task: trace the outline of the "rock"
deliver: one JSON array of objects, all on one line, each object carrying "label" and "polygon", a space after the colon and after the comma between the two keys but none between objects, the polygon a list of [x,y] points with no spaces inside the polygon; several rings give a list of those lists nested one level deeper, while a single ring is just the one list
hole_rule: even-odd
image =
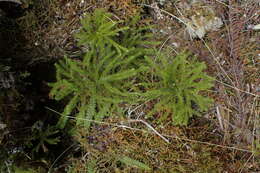
[{"label": "rock", "polygon": [[182,4],[184,3],[179,4],[179,7],[182,8],[183,14],[184,14],[182,18],[181,18],[184,22],[186,24],[185,33],[186,38],[190,39],[197,38],[203,38],[206,34],[208,32],[213,31],[217,31],[223,24],[222,20],[218,17],[217,17],[212,8],[204,4],[203,2],[199,1],[195,1],[189,4]]}]

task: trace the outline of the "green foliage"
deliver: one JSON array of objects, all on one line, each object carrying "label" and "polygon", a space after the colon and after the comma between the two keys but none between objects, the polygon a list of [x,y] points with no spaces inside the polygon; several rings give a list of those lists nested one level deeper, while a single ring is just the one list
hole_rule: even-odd
[{"label": "green foliage", "polygon": [[24,8],[28,8],[30,6],[34,5],[35,1],[36,0],[21,0],[22,4],[23,9]]},{"label": "green foliage", "polygon": [[[128,80],[131,77],[135,76],[138,72],[142,70],[141,68],[137,69],[131,67],[131,61],[138,57],[136,54],[130,57],[125,54],[121,55],[116,54],[111,48],[103,48],[102,52],[97,52],[93,50],[89,51],[84,57],[83,61],[77,61],[66,58],[58,64],[56,64],[57,74],[57,82],[52,85],[53,88],[50,94],[57,100],[60,100],[68,96],[72,97],[64,110],[63,115],[58,124],[58,127],[63,128],[67,120],[73,109],[77,108],[79,113],[77,115],[77,124],[81,124],[84,122],[86,126],[89,122],[89,121],[82,121],[83,118],[101,120],[104,116],[108,116],[114,112],[121,112],[120,109],[119,103],[131,101],[136,94],[128,92],[129,86],[133,85],[133,82]],[[127,67],[128,64],[130,69],[123,68],[123,66]]]},{"label": "green foliage", "polygon": [[147,165],[139,161],[126,156],[125,156],[121,158],[120,157],[119,161],[129,166],[139,168],[137,169],[146,170],[151,170],[151,168]]},{"label": "green foliage", "polygon": [[36,146],[34,147],[32,151],[38,153],[41,147],[43,151],[46,152],[48,151],[48,147],[47,149],[46,144],[52,145],[56,145],[59,141],[60,143],[60,137],[54,137],[59,131],[53,126],[49,126],[45,129],[43,128],[43,124],[41,121],[37,121],[32,127],[32,134],[30,139],[28,141],[30,142],[26,145],[31,147],[32,143],[36,142]]},{"label": "green foliage", "polygon": [[[254,143],[254,147],[252,148],[252,152],[255,156],[259,156],[260,154],[260,141],[259,140],[255,140]],[[260,159],[260,158],[258,158],[258,162]]]},{"label": "green foliage", "polygon": [[87,173],[94,173],[98,171],[95,171],[96,161],[97,160],[93,159],[89,161],[86,166],[88,169],[87,168]]},{"label": "green foliage", "polygon": [[28,165],[23,165],[22,168],[20,164],[20,166],[15,165],[15,163],[9,163],[6,161],[2,163],[0,163],[0,169],[1,173],[3,172],[4,173],[40,173],[42,172],[38,170],[33,168],[29,168]]},{"label": "green foliage", "polygon": [[107,13],[102,9],[98,9],[94,11],[93,15],[87,15],[81,22],[83,28],[76,36],[79,40],[79,44],[82,45],[86,45],[95,48],[105,47],[107,45],[111,45],[115,47],[118,52],[124,51],[128,50],[115,41],[115,37],[119,36],[119,32],[125,30],[129,29],[128,27],[124,27],[120,28],[117,27],[119,22],[116,22],[111,19],[112,14],[108,13]]},{"label": "green foliage", "polygon": [[[150,37],[146,33],[133,35],[128,33],[137,33],[136,28],[133,27],[133,30],[129,27],[118,28],[117,23],[110,20],[111,15],[103,10],[96,10],[93,15],[89,15],[82,21],[83,27],[81,31],[76,35],[79,40],[79,44],[87,46],[88,50],[82,60],[73,60],[66,57],[56,65],[56,74],[57,82],[50,84],[52,89],[49,95],[57,100],[65,99],[69,100],[57,125],[60,128],[64,128],[69,116],[75,109],[76,115],[76,121],[77,125],[84,125],[88,128],[91,120],[100,120],[105,116],[109,116],[112,114],[122,114],[121,104],[130,103],[137,101],[140,95],[138,91],[138,79],[137,75],[144,71],[148,70],[144,56],[151,54],[152,49],[143,47],[146,44],[150,44],[146,40]],[[139,18],[133,18],[137,20],[131,22],[134,25]],[[138,32],[144,31],[144,28]]]},{"label": "green foliage", "polygon": [[210,89],[213,85],[213,79],[207,75],[204,71],[206,69],[206,65],[197,61],[194,57],[190,57],[188,53],[182,52],[173,58],[164,54],[160,54],[157,58],[158,62],[154,62],[152,59],[147,59],[154,70],[153,74],[157,80],[151,85],[155,88],[147,92],[147,96],[151,99],[157,98],[158,100],[154,107],[153,111],[150,112],[150,116],[156,112],[161,112],[160,122],[164,120],[171,116],[174,124],[179,125],[187,125],[189,118],[195,115],[200,116],[202,111],[206,111],[212,102],[213,101],[209,98],[201,95],[201,92]]},{"label": "green foliage", "polygon": [[10,67],[8,66],[6,66],[2,64],[0,64],[0,72],[5,72],[10,70]]},{"label": "green foliage", "polygon": [[37,173],[35,170],[31,169],[25,169],[17,167],[14,168],[14,173]]},{"label": "green foliage", "polygon": [[[79,44],[86,46],[88,50],[82,60],[71,59],[66,57],[55,65],[57,70],[56,74],[57,82],[50,84],[53,87],[49,95],[57,100],[68,99],[68,102],[57,125],[60,128],[64,128],[70,115],[76,113],[76,124],[81,125],[90,126],[92,120],[100,120],[106,116],[118,114],[122,114],[122,104],[136,102],[143,96],[147,99],[157,99],[158,101],[150,115],[156,112],[161,112],[164,114],[160,117],[160,121],[167,119],[171,114],[173,123],[181,125],[187,125],[189,118],[194,115],[200,115],[200,111],[206,111],[212,100],[201,95],[201,91],[204,91],[212,87],[212,79],[203,72],[206,68],[205,64],[197,62],[195,58],[189,57],[188,53],[182,53],[173,59],[162,53],[157,57],[158,61],[154,62],[150,57],[154,52],[154,49],[143,47],[147,45],[159,44],[148,40],[153,36],[146,32],[151,27],[138,27],[139,16],[135,17],[132,20],[124,23],[130,27],[119,27],[118,22],[112,21],[111,14],[107,13],[103,9],[99,9],[88,15],[82,21],[83,28],[76,36],[79,40]],[[146,73],[151,67],[154,71],[153,75],[157,82],[149,83]],[[144,95],[144,89],[148,90]]]}]

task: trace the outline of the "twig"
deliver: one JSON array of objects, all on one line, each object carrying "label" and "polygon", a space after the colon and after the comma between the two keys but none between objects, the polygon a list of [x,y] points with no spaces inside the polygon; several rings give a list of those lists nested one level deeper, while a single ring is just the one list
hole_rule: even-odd
[{"label": "twig", "polygon": [[220,83],[226,86],[239,91],[245,93],[249,95],[251,95],[257,98],[258,96],[260,99],[260,95],[259,95],[246,91],[233,86],[225,83],[216,79],[214,79],[215,81]]},{"label": "twig", "polygon": [[8,173],[11,173],[7,162],[6,160],[5,162],[7,169]]},{"label": "twig", "polygon": [[[66,116],[73,119],[77,119],[87,121],[96,123],[100,124],[104,124],[117,127],[124,128],[133,129],[133,130],[135,129],[124,125],[113,124],[99,121],[82,118],[79,118],[70,116]],[[133,120],[132,119],[127,121],[130,123],[135,122],[140,122],[144,124],[156,134],[160,137],[165,141],[168,143],[169,143],[168,139],[167,139],[154,129],[151,125],[144,121],[139,119]],[[59,114],[59,115],[63,115],[54,110],[50,108],[46,107],[47,109]]]},{"label": "twig", "polygon": [[241,169],[238,170],[240,170],[239,173],[242,173],[244,168],[245,168],[246,165],[249,161],[254,155],[255,154],[251,154],[250,156],[244,164]]},{"label": "twig", "polygon": [[136,122],[140,122],[144,124],[156,134],[161,138],[168,143],[170,143],[168,139],[167,139],[152,127],[151,125],[144,121],[139,119],[135,119],[137,120],[128,120],[129,123]]},{"label": "twig", "polygon": [[219,106],[216,106],[217,118],[219,122],[221,130],[224,130],[223,122],[219,108]]},{"label": "twig", "polygon": [[0,2],[11,2],[21,4],[23,3],[19,0],[0,0]]},{"label": "twig", "polygon": [[138,109],[144,105],[145,104],[141,104],[137,106],[131,110],[129,106],[127,113],[129,118],[131,118],[132,113],[136,111]]},{"label": "twig", "polygon": [[[253,151],[240,148],[229,146],[222,145],[210,143],[208,142],[199,141],[190,139],[182,138],[181,138],[176,135],[174,135],[160,134],[160,136],[166,137],[173,138],[184,141],[186,141],[194,143],[198,143],[206,145],[218,147],[223,148],[235,150],[240,151],[251,153]],[[81,118],[77,118],[72,116],[66,116],[73,119],[80,119],[86,121],[88,121],[100,124],[104,124],[116,127],[125,128],[131,129],[137,131],[141,131],[141,132],[154,134],[156,132],[152,131],[148,131],[141,129],[129,127],[124,125],[116,124],[109,123],[100,121],[93,120]],[[62,114],[50,108],[46,107],[46,109],[48,109],[60,115],[62,115]],[[134,121],[136,121],[135,119]]]},{"label": "twig", "polygon": [[70,146],[65,150],[58,156],[50,167],[48,171],[48,173],[51,173],[51,171],[53,167],[60,158],[70,149],[77,144],[74,144]]}]

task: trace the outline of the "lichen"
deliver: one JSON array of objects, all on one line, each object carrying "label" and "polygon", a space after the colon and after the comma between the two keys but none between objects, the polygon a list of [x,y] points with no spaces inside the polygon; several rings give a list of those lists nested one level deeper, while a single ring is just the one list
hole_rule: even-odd
[{"label": "lichen", "polygon": [[207,32],[214,31],[218,30],[223,24],[221,18],[217,17],[213,9],[201,1],[194,1],[189,4],[187,3],[179,3],[179,7],[181,8],[183,14],[181,18],[185,23],[186,24],[185,33],[187,37],[192,39],[195,38],[203,38],[206,34]]}]

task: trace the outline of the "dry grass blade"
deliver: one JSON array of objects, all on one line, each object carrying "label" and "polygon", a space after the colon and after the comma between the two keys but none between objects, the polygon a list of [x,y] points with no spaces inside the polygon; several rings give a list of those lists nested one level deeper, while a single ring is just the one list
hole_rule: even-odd
[{"label": "dry grass blade", "polygon": [[161,138],[168,143],[170,143],[168,139],[167,139],[152,127],[151,125],[144,121],[139,119],[135,119],[137,120],[128,120],[129,123],[138,122],[140,122],[144,124],[150,129],[157,135]]},{"label": "dry grass blade", "polygon": [[0,0],[0,2],[10,2],[20,4],[22,4],[22,2],[18,0]]}]

